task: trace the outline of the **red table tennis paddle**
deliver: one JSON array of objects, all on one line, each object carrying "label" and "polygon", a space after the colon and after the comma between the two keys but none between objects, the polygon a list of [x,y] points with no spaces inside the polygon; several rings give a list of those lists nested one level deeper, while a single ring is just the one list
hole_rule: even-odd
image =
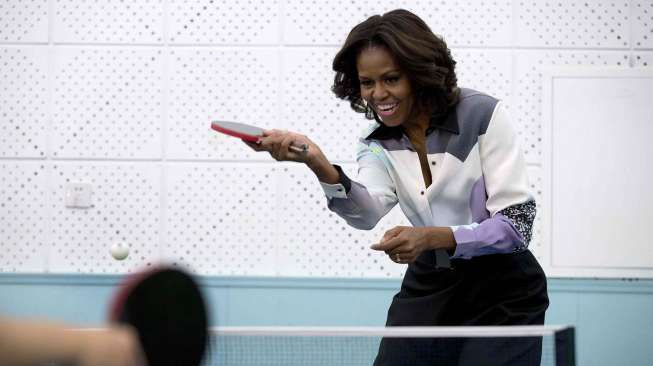
[{"label": "red table tennis paddle", "polygon": [[[236,137],[248,142],[256,142],[261,137],[263,137],[264,131],[262,128],[242,123],[223,121],[213,121],[211,124],[211,128],[217,131],[230,136]],[[298,146],[294,145],[290,145],[290,149],[296,152],[303,153],[308,151],[308,144],[303,144]]]},{"label": "red table tennis paddle", "polygon": [[158,266],[131,276],[121,285],[112,302],[109,317],[109,321],[129,324],[136,329],[149,366],[199,366],[203,358],[208,338],[208,324],[206,306],[197,283],[188,273],[176,268],[164,266]]}]

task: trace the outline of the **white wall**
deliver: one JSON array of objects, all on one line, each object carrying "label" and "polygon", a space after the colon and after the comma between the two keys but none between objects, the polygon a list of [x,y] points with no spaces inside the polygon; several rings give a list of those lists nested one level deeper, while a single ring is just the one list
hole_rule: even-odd
[{"label": "white wall", "polygon": [[[201,274],[370,277],[399,277],[404,269],[367,248],[388,228],[407,222],[396,210],[371,232],[356,231],[326,210],[320,187],[304,166],[274,163],[269,157],[253,153],[233,139],[215,135],[208,127],[211,120],[220,118],[300,131],[312,137],[332,160],[354,171],[353,147],[357,132],[367,123],[331,94],[331,60],[350,28],[370,15],[404,6],[424,18],[448,42],[458,63],[459,85],[485,91],[508,102],[527,160],[533,189],[540,196],[542,183],[542,69],[555,65],[649,67],[653,61],[653,3],[649,1],[486,1],[480,2],[380,1],[203,1],[0,1],[0,272],[49,272],[124,273],[166,257],[188,265]],[[64,190],[66,182],[90,182],[94,189],[94,207],[86,210],[64,208]],[[117,241],[132,246],[128,259],[119,263],[110,257],[108,248]],[[539,221],[531,248],[537,253],[543,251]]]}]

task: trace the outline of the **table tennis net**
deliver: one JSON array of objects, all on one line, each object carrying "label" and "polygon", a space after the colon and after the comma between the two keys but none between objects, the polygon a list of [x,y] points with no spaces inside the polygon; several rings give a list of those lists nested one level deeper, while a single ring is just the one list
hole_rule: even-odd
[{"label": "table tennis net", "polygon": [[409,366],[428,365],[477,366],[510,365],[575,366],[574,328],[566,326],[506,326],[502,327],[392,327],[388,328],[350,327],[212,327],[203,366],[343,366],[402,365]]}]

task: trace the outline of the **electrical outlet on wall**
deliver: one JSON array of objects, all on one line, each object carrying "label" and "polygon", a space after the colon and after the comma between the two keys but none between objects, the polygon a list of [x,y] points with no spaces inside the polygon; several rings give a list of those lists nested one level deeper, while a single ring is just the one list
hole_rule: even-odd
[{"label": "electrical outlet on wall", "polygon": [[92,200],[93,188],[92,184],[88,183],[80,182],[72,182],[66,184],[65,191],[65,204],[67,208],[89,208],[93,207]]}]

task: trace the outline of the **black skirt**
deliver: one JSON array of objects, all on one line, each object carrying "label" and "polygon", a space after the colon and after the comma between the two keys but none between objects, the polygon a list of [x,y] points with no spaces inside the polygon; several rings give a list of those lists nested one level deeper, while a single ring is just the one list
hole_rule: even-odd
[{"label": "black skirt", "polygon": [[[386,326],[433,326],[530,325],[542,325],[548,304],[546,277],[542,269],[529,250],[516,253],[479,256],[468,260],[460,259],[451,260],[451,268],[436,268],[434,251],[425,252],[409,265],[403,280],[400,292],[395,295],[388,312]],[[394,338],[383,338],[374,366],[425,365],[463,366],[472,365],[522,365],[527,366],[540,364],[541,352],[541,337],[503,339],[497,338],[444,339],[414,338],[410,339]]]}]

